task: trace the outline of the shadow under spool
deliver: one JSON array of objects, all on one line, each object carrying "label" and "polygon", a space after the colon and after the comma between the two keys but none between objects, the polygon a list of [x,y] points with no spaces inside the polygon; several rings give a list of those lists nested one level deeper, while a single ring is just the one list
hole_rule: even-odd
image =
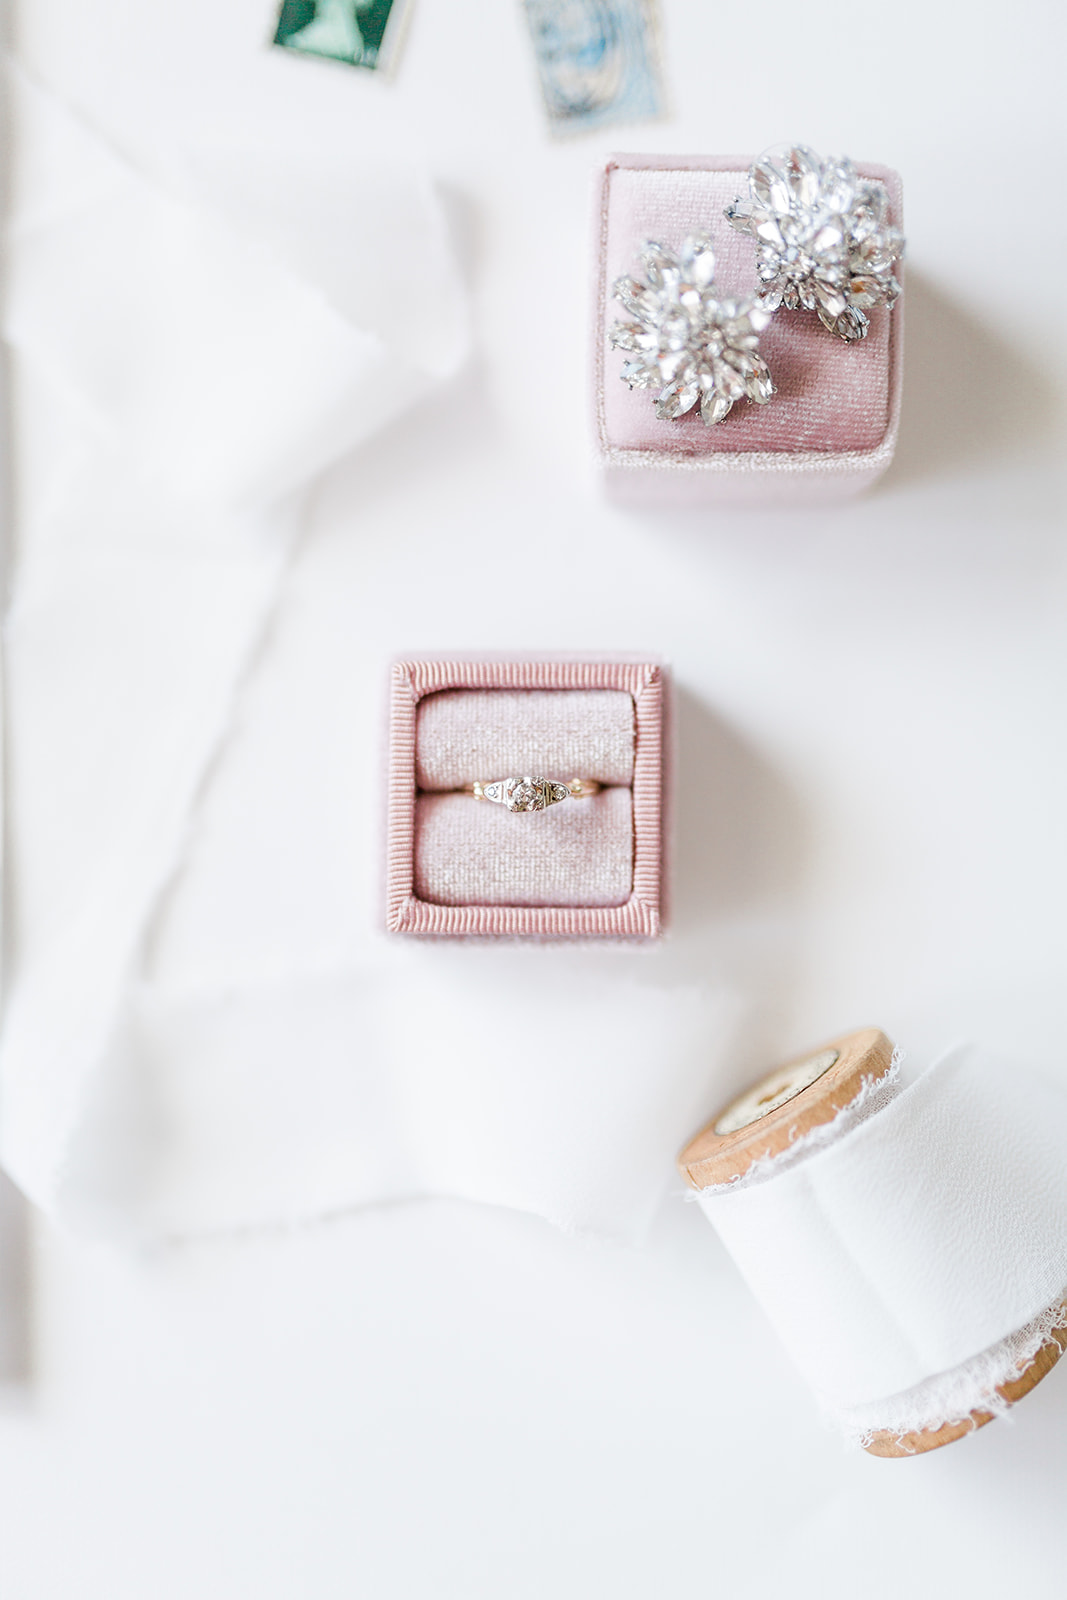
[{"label": "shadow under spool", "polygon": [[[783,1154],[804,1134],[829,1123],[856,1100],[865,1085],[883,1079],[892,1065],[893,1045],[883,1032],[873,1028],[851,1033],[770,1072],[723,1108],[680,1154],[677,1165],[690,1188],[699,1191],[742,1178],[758,1162]],[[890,1459],[918,1455],[955,1441],[994,1420],[994,1412],[975,1408],[964,1418],[937,1428],[901,1433],[890,1430],[875,1431],[864,1446],[872,1454]],[[1015,1378],[997,1387],[997,1394],[1012,1405],[1032,1390],[1056,1363],[1067,1348],[1067,1318]]]}]

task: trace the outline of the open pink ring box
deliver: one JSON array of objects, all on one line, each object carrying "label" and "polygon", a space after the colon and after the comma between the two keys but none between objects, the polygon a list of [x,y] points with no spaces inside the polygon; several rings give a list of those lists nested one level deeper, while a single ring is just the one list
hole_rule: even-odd
[{"label": "open pink ring box", "polygon": [[[386,920],[391,932],[438,935],[650,937],[660,932],[663,838],[664,667],[648,661],[408,660],[393,666],[390,695]],[[541,812],[519,813],[474,797],[466,787],[514,776],[546,777],[566,784],[579,777],[602,786],[591,797],[568,799]]]},{"label": "open pink ring box", "polygon": [[[753,241],[729,227],[723,208],[748,191],[749,157],[621,155],[608,160],[597,189],[593,377],[597,454],[608,496],[619,503],[651,507],[701,507],[735,503],[798,504],[842,498],[870,485],[891,462],[897,437],[901,386],[904,295],[892,310],[874,310],[868,336],[849,345],[825,329],[813,312],[780,310],[760,339],[760,352],[771,369],[777,392],[768,405],[738,404],[720,424],[707,428],[696,412],[671,423],[657,419],[650,391],[629,389],[619,376],[625,354],[607,348],[607,330],[624,313],[610,295],[617,278],[633,273],[637,254],[647,238],[677,249],[687,235],[701,229],[711,231],[717,262],[716,284],[727,294],[751,292],[757,282]],[[893,223],[901,225],[902,197],[899,176],[887,168],[858,162],[859,174],[886,184]]]}]

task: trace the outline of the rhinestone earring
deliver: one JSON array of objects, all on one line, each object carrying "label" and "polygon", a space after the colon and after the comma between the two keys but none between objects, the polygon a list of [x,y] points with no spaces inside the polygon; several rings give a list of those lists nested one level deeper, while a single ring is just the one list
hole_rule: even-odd
[{"label": "rhinestone earring", "polygon": [[865,337],[870,326],[869,312],[880,306],[890,310],[901,291],[892,269],[905,250],[902,232],[888,222],[889,198],[883,183],[861,178],[848,158],[822,158],[806,146],[799,145],[766,153],[749,170],[749,197],[739,197],[724,213],[731,226],[755,241],[760,300],[769,309],[813,309],[827,329],[849,342]]},{"label": "rhinestone earring", "polygon": [[611,291],[631,319],[614,323],[607,334],[611,347],[629,355],[619,376],[632,388],[660,390],[655,403],[656,417],[669,422],[690,414],[699,403],[701,419],[710,428],[723,420],[738,401],[746,399],[762,406],[776,393],[770,371],[758,352],[758,338],[771,319],[772,308],[754,294],[720,298],[715,288],[715,258],[711,238],[705,233],[694,233],[675,251],[656,241],[645,242],[638,257],[643,277],[620,277]]}]

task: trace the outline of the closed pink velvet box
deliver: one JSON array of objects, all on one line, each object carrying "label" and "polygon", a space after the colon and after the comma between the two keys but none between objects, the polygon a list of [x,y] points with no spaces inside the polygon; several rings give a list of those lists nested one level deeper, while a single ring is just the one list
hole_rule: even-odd
[{"label": "closed pink velvet box", "polygon": [[[431,935],[654,936],[660,931],[663,815],[664,670],[652,661],[400,661],[392,670],[389,743],[386,920],[389,931]],[[514,813],[461,791],[469,783],[525,774],[560,779],[595,779],[603,788],[590,798],[563,801],[542,813]]]},{"label": "closed pink velvet box", "polygon": [[[597,449],[608,495],[620,503],[655,507],[806,503],[843,498],[871,484],[891,462],[897,437],[901,386],[904,295],[892,310],[875,310],[867,338],[850,345],[828,332],[813,313],[780,311],[760,339],[760,350],[770,366],[778,392],[768,405],[739,404],[722,423],[708,429],[696,413],[671,423],[657,420],[650,391],[629,390],[618,375],[625,355],[607,348],[607,329],[623,312],[610,295],[614,281],[633,272],[639,246],[650,237],[676,248],[687,234],[703,227],[712,233],[718,266],[716,282],[727,293],[751,291],[757,281],[753,241],[731,229],[722,212],[733,199],[748,192],[749,157],[622,155],[610,158],[598,186],[596,287],[593,365]],[[900,226],[902,205],[900,177],[883,167],[860,163],[858,171],[887,185],[893,222]]]}]

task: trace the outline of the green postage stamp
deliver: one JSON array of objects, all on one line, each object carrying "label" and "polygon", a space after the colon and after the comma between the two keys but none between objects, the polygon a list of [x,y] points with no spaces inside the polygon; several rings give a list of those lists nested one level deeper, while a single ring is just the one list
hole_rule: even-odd
[{"label": "green postage stamp", "polygon": [[408,0],[283,0],[273,43],[282,47],[372,70],[387,70],[395,54],[408,8]]}]

